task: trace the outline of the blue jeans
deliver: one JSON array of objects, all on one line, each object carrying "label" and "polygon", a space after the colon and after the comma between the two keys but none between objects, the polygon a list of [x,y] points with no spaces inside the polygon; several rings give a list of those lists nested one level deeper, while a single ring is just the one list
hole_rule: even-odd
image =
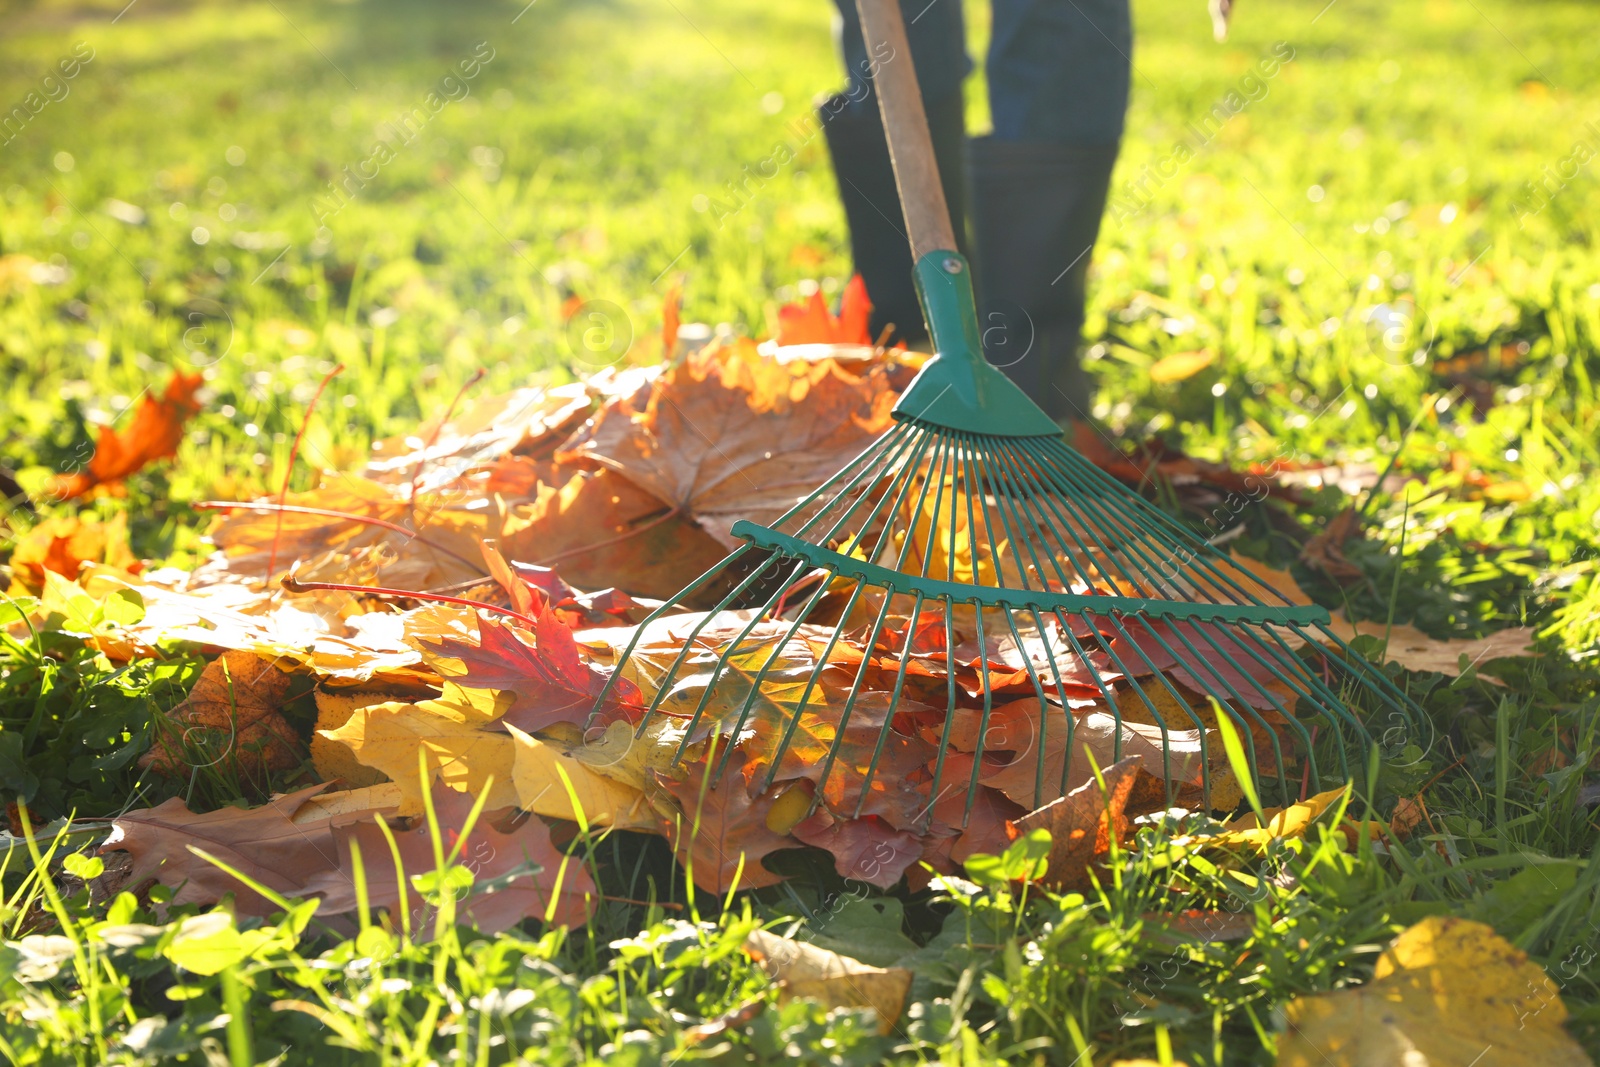
[{"label": "blue jeans", "polygon": [[[992,0],[993,28],[986,72],[995,140],[1114,146],[1122,136],[1130,83],[1132,35],[1128,0]],[[973,65],[967,53],[960,0],[900,0],[914,62],[925,101],[939,101],[956,92]],[[869,62],[853,0],[836,0],[839,17],[835,26],[849,80],[847,92],[855,108],[876,110],[876,102],[859,89]]]}]

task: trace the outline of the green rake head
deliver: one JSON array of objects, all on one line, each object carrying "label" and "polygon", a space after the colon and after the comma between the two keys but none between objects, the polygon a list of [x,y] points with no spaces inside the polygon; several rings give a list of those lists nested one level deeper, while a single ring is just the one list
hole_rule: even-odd
[{"label": "green rake head", "polygon": [[[649,699],[639,733],[668,716],[681,732],[680,757],[713,734],[722,736],[718,782],[735,745],[755,755],[751,792],[802,779],[812,782],[812,805],[843,819],[885,811],[885,794],[920,796],[923,827],[936,805],[960,796],[963,823],[982,784],[1002,784],[1013,798],[1038,806],[1083,783],[1091,759],[1102,764],[1138,750],[1167,783],[1168,796],[1210,806],[1215,775],[1226,766],[1216,716],[1227,715],[1242,739],[1251,775],[1264,790],[1289,799],[1317,786],[1331,772],[1348,779],[1345,752],[1372,744],[1372,733],[1418,723],[1421,711],[1380,672],[1336,637],[1322,608],[1293,603],[1069,447],[1048,417],[978,354],[976,322],[965,261],[938,251],[916,265],[937,352],[897,404],[895,426],[769,528],[745,521],[732,528],[746,543],[651,616],[627,645],[616,673],[638,681]],[[724,581],[732,589],[709,614],[678,615],[683,599]]]}]

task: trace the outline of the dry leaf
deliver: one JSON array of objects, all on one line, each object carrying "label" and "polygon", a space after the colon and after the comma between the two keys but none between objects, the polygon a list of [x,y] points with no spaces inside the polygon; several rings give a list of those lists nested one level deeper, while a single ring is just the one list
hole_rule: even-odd
[{"label": "dry leaf", "polygon": [[513,726],[507,727],[514,743],[512,777],[520,808],[546,817],[577,821],[587,825],[661,833],[662,820],[655,814],[643,792],[600,774],[562,747],[531,736]]},{"label": "dry leaf", "polygon": [[1341,614],[1335,614],[1331,629],[1347,642],[1359,634],[1383,639],[1387,630],[1389,638],[1384,659],[1398,663],[1407,670],[1436,672],[1452,677],[1461,675],[1460,657],[1465,655],[1470,666],[1498,658],[1537,655],[1532,646],[1537,631],[1526,627],[1516,627],[1497,631],[1481,638],[1463,639],[1434,639],[1409,624],[1386,627],[1382,621],[1363,621],[1352,624]]},{"label": "dry leaf", "polygon": [[[1120,735],[1120,756],[1142,755],[1145,769],[1156,775],[1168,774],[1175,786],[1200,784],[1200,732],[1169,728],[1165,736],[1154,726],[1123,722],[1099,709],[1075,714],[1072,729],[1072,752],[1068,757],[1068,724],[1061,708],[1047,705],[1048,718],[1041,724],[1038,698],[1029,698],[1002,705],[1005,714],[997,723],[993,715],[986,749],[1010,751],[1008,763],[990,763],[987,753],[979,781],[1000,791],[1028,810],[1062,796],[1093,778],[1092,764],[1103,768],[1114,763],[1119,756],[1117,742]],[[953,754],[946,761],[944,782],[967,782],[972,764]],[[1039,760],[1041,728],[1044,732],[1042,776]],[[995,733],[1005,729],[1003,738]]]},{"label": "dry leaf", "polygon": [[1275,840],[1303,836],[1316,819],[1339,803],[1345,795],[1346,789],[1342,787],[1321,793],[1286,807],[1265,809],[1262,814],[1266,817],[1264,822],[1252,811],[1226,823],[1215,833],[1201,836],[1173,838],[1172,844],[1176,847],[1191,845],[1228,848],[1241,847],[1264,851]]},{"label": "dry leaf", "polygon": [[[599,896],[581,857],[569,857],[553,845],[549,827],[535,815],[504,832],[495,825],[508,813],[484,809],[465,840],[460,832],[476,799],[468,794],[435,789],[434,806],[446,853],[459,846],[456,863],[471,871],[477,884],[504,877],[532,864],[537,870],[487,892],[472,894],[460,907],[460,917],[488,935],[499,933],[528,917],[560,926],[580,926],[588,920]],[[414,888],[401,886],[386,837],[374,821],[367,819],[338,828],[338,867],[320,874],[307,885],[306,893],[324,895],[323,912],[344,913],[356,909],[351,841],[359,845],[371,906],[395,910],[405,900],[414,936],[429,937],[434,915]],[[426,820],[418,819],[410,830],[393,831],[406,881],[436,869],[431,833]]]},{"label": "dry leaf", "polygon": [[869,319],[873,306],[861,276],[857,273],[847,283],[841,298],[840,314],[836,317],[829,312],[821,292],[815,290],[805,302],[788,304],[779,309],[776,343],[781,346],[805,344],[851,344],[868,345],[874,342],[869,330]]},{"label": "dry leaf", "polygon": [[[479,616],[477,645],[449,635],[436,642],[418,642],[428,661],[461,687],[505,692],[510,702],[505,710],[506,721],[526,731],[537,731],[557,723],[584,724],[593,712],[609,677],[584,661],[572,632],[549,608],[540,607],[535,632]],[[625,678],[619,678],[611,688],[604,706],[598,710],[604,721],[618,718],[637,719],[641,710],[639,690]]]},{"label": "dry leaf", "polygon": [[319,731],[326,739],[344,745],[361,764],[379,771],[401,787],[400,815],[414,815],[423,811],[422,785],[418,780],[419,752],[426,757],[429,783],[437,779],[452,789],[476,796],[494,778],[487,806],[497,808],[515,805],[518,799],[513,779],[514,743],[509,734],[495,727],[511,705],[511,695],[447,683],[444,693],[437,699],[415,703],[389,702],[354,709],[346,722],[336,730]]},{"label": "dry leaf", "polygon": [[401,698],[390,692],[355,689],[330,690],[320,686],[314,693],[318,713],[314,732],[309,746],[311,759],[319,777],[325,781],[339,780],[349,787],[358,788],[377,784],[388,780],[384,773],[362,763],[343,742],[331,739],[328,735],[344,726],[357,709],[388,703]]},{"label": "dry leaf", "polygon": [[1051,847],[1043,882],[1062,891],[1087,892],[1092,888],[1094,876],[1103,869],[1103,861],[1114,842],[1121,843],[1130,833],[1130,822],[1125,809],[1142,770],[1143,758],[1134,754],[1108,767],[1103,772],[1104,789],[1099,781],[1092,779],[1058,799],[1014,821],[1020,835],[1042,827],[1051,833]]},{"label": "dry leaf", "polygon": [[285,770],[298,765],[305,755],[301,740],[279,711],[288,699],[293,677],[254,653],[229,650],[206,666],[187,699],[159,721],[156,741],[138,764],[166,775],[186,774],[193,767],[219,765],[232,769],[248,781],[262,781],[269,772]]},{"label": "dry leaf", "polygon": [[891,424],[890,413],[895,397],[883,366],[861,365],[859,375],[831,360],[781,362],[761,357],[751,345],[706,348],[660,376],[643,407],[622,399],[609,403],[557,455],[558,461],[597,464],[622,475],[681,514],[689,516],[729,549],[744,544],[728,531],[739,518],[770,524],[842,467]]},{"label": "dry leaf", "polygon": [[1172,383],[1190,378],[1215,362],[1215,353],[1204,350],[1197,350],[1171,354],[1156,361],[1148,370],[1148,375],[1151,381],[1160,384]]},{"label": "dry leaf", "polygon": [[1279,1040],[1278,1067],[1414,1067],[1425,1064],[1483,1067],[1591,1067],[1591,1060],[1561,1026],[1568,1016],[1557,986],[1538,965],[1483,923],[1432,916],[1401,933],[1378,960],[1372,981],[1365,986],[1295,999],[1286,1008],[1287,1030]]},{"label": "dry leaf", "polygon": [[779,985],[781,999],[812,998],[829,1007],[869,1007],[878,1015],[880,1034],[888,1035],[902,1014],[912,981],[912,972],[899,967],[884,968],[874,967],[808,943],[781,937],[764,930],[756,930],[747,937],[745,949]]},{"label": "dry leaf", "polygon": [[[712,568],[727,553],[723,545],[670,504],[616,472],[582,470],[559,486],[539,486],[533,502],[511,509],[498,545],[507,557],[523,562],[558,567],[569,580],[588,588],[614,586],[640,596],[664,598],[676,594],[690,578]],[[730,586],[725,583],[705,591],[697,603],[714,603]]]},{"label": "dry leaf", "polygon": [[692,862],[694,884],[707,892],[725,894],[736,885],[743,890],[776,884],[783,879],[762,866],[761,859],[772,851],[794,846],[793,839],[768,829],[767,816],[781,786],[753,799],[746,789],[741,756],[735,750],[721,779],[711,777],[721,754],[687,770],[687,778],[679,779],[656,773],[657,783],[677,802],[682,813],[671,834],[675,850],[686,867]]},{"label": "dry leaf", "polygon": [[146,393],[126,427],[120,430],[110,426],[101,427],[94,454],[84,471],[56,477],[51,490],[61,499],[71,499],[82,495],[94,487],[118,482],[152,462],[175,456],[183,437],[184,424],[202,407],[196,396],[205,378],[199,371],[189,376],[179,371],[173,375],[160,399]]},{"label": "dry leaf", "polygon": [[835,867],[841,877],[866,883],[885,889],[894,888],[909,867],[922,856],[923,845],[918,835],[895,828],[881,818],[870,816],[856,819],[838,820],[821,810],[795,826],[790,833],[797,841],[826,850],[835,856]]},{"label": "dry leaf", "polygon": [[1353,507],[1346,507],[1301,548],[1300,559],[1308,565],[1322,571],[1335,581],[1348,581],[1360,578],[1364,573],[1344,556],[1343,545],[1352,538],[1360,536],[1360,513]]},{"label": "dry leaf", "polygon": [[129,547],[126,514],[120,513],[103,522],[91,514],[46,518],[15,539],[9,562],[12,579],[9,596],[38,595],[43,591],[46,570],[76,582],[84,563],[100,563],[132,575],[138,574],[143,566]]},{"label": "dry leaf", "polygon": [[196,815],[175,797],[154,808],[132,810],[116,818],[101,853],[117,850],[129,852],[134,861],[126,883],[131,889],[152,878],[177,890],[169,903],[210,905],[228,893],[235,893],[239,913],[267,917],[277,907],[214,865],[188,851],[193,844],[276,892],[298,896],[311,878],[336,866],[339,852],[334,833],[335,820],[325,819],[307,825],[294,821],[300,807],[329,788],[323,783],[277,797],[254,809],[227,808]]}]

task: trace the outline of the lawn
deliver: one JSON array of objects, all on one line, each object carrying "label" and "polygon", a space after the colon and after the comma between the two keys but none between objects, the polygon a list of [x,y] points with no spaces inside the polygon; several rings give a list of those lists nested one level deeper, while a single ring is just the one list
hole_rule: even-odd
[{"label": "lawn", "polygon": [[[243,964],[207,974],[194,907],[84,893],[106,818],[174,793],[128,762],[200,674],[193,650],[122,666],[68,639],[10,640],[0,651],[0,786],[28,796],[40,823],[74,812],[87,828],[33,845],[7,835],[0,901],[0,1054],[15,1062],[676,1062],[1090,1062],[1275,1063],[1291,999],[1369,983],[1383,945],[1430,915],[1482,921],[1547,971],[1550,991],[1523,1013],[1535,1033],[1561,1022],[1591,1056],[1600,1051],[1600,876],[1592,769],[1600,711],[1600,190],[1600,83],[1592,5],[1578,0],[1242,3],[1229,41],[1215,44],[1201,0],[1137,0],[1133,110],[1092,275],[1086,352],[1101,385],[1096,416],[1130,449],[1158,438],[1198,459],[1292,476],[1297,503],[1197,502],[1181,477],[1155,478],[1148,493],[1231,550],[1288,570],[1321,605],[1446,640],[1529,626],[1540,654],[1421,672],[1387,668],[1424,706],[1429,720],[1352,759],[1376,768],[1348,798],[1350,818],[1388,826],[1377,838],[1328,818],[1241,865],[1179,856],[1155,825],[1088,892],[1013,889],[1031,862],[1026,845],[926,890],[882,892],[806,869],[773,888],[718,897],[688,888],[659,840],[618,831],[576,854],[609,873],[601,913],[569,934],[530,922],[491,939],[456,924],[443,870],[427,890],[442,911],[433,938],[326,926],[302,904],[234,932]],[[0,557],[44,519],[83,514],[126,524],[135,556],[188,570],[207,555],[205,500],[246,500],[361,466],[375,441],[411,436],[455,401],[658,360],[665,302],[681,290],[686,337],[771,336],[782,303],[843,290],[850,263],[826,147],[803,117],[839,79],[824,4],[599,2],[33,2],[7,5],[0,26],[0,464],[37,503],[0,512]],[[904,1017],[885,1035],[867,1012],[785,1000],[740,946],[762,924],[915,976]],[[51,478],[83,468],[101,426],[118,426],[177,371],[204,373],[201,403],[175,455],[88,501],[50,502]],[[67,772],[78,728],[126,731],[128,753],[117,766]],[[1359,513],[1337,573],[1302,552],[1348,505]],[[246,781],[188,783],[196,807],[264,799]],[[1481,1063],[1556,1063],[1534,1037]],[[1183,915],[1228,916],[1223,935],[1179,931]],[[746,179],[782,143],[795,157],[770,180]],[[982,78],[968,82],[969,126],[986,126]],[[971,45],[981,52],[988,5],[968,2]],[[114,950],[95,932],[146,925]]]}]

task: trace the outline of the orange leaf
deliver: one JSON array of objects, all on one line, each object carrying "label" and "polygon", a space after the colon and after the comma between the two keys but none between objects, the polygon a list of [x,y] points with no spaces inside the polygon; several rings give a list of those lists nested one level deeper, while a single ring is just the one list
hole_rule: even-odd
[{"label": "orange leaf", "polygon": [[69,499],[80,496],[96,486],[120,481],[152,462],[174,456],[181,441],[184,423],[201,408],[194,396],[203,383],[203,374],[185,375],[180,371],[175,373],[160,400],[146,394],[126,429],[120,431],[102,426],[94,454],[85,470],[56,478],[51,488],[60,499]]},{"label": "orange leaf", "polygon": [[829,312],[820,291],[814,291],[806,302],[786,305],[778,310],[779,326],[776,342],[780,345],[814,344],[871,344],[873,339],[869,332],[868,320],[873,306],[860,275],[854,275],[846,286],[841,302],[840,314],[836,317]]}]

